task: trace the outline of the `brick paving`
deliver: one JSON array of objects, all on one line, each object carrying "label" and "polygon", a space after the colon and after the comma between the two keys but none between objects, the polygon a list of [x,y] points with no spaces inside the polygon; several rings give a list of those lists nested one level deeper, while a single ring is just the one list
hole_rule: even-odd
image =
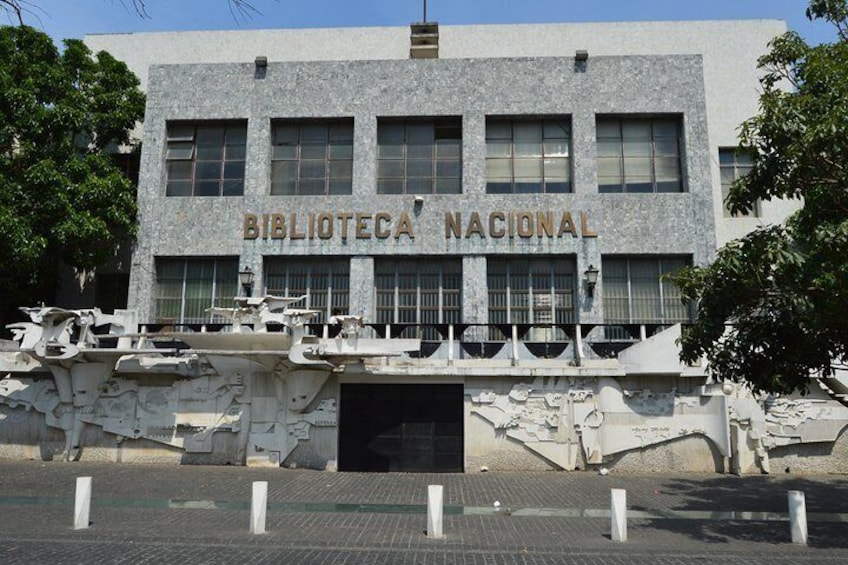
[{"label": "brick paving", "polygon": [[[848,477],[834,476],[612,475],[604,477],[591,473],[369,474],[233,467],[164,466],[0,461],[0,563],[276,563],[461,564],[648,563],[655,564],[720,563],[848,563]],[[629,519],[627,543],[610,541],[609,498],[611,488],[627,489],[628,509],[666,517]],[[790,490],[805,491],[809,522],[809,546],[790,544],[786,494]],[[446,511],[443,540],[427,539],[425,511],[427,484],[444,484]],[[77,476],[93,476],[92,527],[78,532],[72,529],[74,487]],[[260,480],[269,482],[268,534],[256,536],[248,532],[251,484]],[[694,512],[758,512],[757,519],[682,519]],[[513,512],[507,516],[489,510],[496,499]]]}]

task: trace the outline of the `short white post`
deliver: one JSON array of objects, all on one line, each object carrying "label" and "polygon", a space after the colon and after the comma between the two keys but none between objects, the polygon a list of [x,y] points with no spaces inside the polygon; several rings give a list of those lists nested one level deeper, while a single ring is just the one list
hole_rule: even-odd
[{"label": "short white post", "polygon": [[626,490],[622,489],[611,489],[611,536],[613,541],[623,542],[627,541]]},{"label": "short white post", "polygon": [[90,508],[92,489],[92,477],[77,477],[76,484],[74,515],[74,530],[87,529],[90,523]]},{"label": "short white post", "polygon": [[443,485],[428,485],[428,492],[427,515],[427,536],[434,539],[440,539],[444,537],[443,530]]},{"label": "short white post", "polygon": [[250,532],[254,534],[264,534],[266,531],[265,527],[266,523],[268,482],[266,481],[254,481],[252,484],[252,496],[251,509]]},{"label": "short white post", "polygon": [[791,531],[791,539],[792,543],[806,545],[808,538],[807,521],[805,499],[805,495],[803,491],[788,491],[788,498],[789,512]]}]

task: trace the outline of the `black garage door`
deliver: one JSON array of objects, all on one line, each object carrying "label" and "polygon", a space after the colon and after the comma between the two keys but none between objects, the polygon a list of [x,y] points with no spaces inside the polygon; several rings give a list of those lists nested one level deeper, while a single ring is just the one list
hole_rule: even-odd
[{"label": "black garage door", "polygon": [[339,469],[343,471],[451,472],[463,472],[463,385],[424,385],[342,384],[340,399],[339,456]]}]

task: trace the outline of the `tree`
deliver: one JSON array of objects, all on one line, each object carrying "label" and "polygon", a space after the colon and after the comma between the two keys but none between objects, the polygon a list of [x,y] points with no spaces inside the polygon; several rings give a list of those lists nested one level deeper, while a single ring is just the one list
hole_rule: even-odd
[{"label": "tree", "polygon": [[[24,18],[26,14],[35,15],[38,9],[36,0],[0,0],[0,9],[8,15],[11,20],[17,21],[20,25],[24,25]],[[234,19],[241,17],[247,17],[258,12],[249,0],[227,0],[228,6]],[[139,17],[146,18],[150,17],[148,11],[148,4],[149,0],[118,0],[119,3],[126,7],[129,3]]]},{"label": "tree", "polygon": [[812,0],[806,13],[809,19],[823,19],[835,25],[839,37],[835,43],[809,46],[793,31],[771,41],[770,52],[759,60],[764,72],[759,114],[741,125],[741,150],[750,152],[754,157],[753,171],[734,185],[726,202],[733,212],[750,212],[758,199],[787,198],[800,200],[802,207],[782,224],[763,227],[721,248],[711,266],[690,268],[673,277],[685,299],[697,302],[697,321],[683,333],[681,360],[692,363],[705,355],[716,378],[747,382],[756,390],[783,393],[807,389],[811,374],[827,375],[848,358],[848,157],[848,7],[845,0]]},{"label": "tree", "polygon": [[143,116],[145,99],[136,77],[121,63],[104,51],[93,55],[80,40],[65,40],[65,50],[60,54],[49,36],[26,26],[0,26],[0,207],[0,257],[4,258],[0,275],[0,317],[7,319],[17,306],[51,300],[60,261],[78,269],[92,269],[110,258],[118,243],[129,240],[135,232],[136,197],[134,185],[114,163],[112,154],[118,147],[131,148],[130,132]]}]

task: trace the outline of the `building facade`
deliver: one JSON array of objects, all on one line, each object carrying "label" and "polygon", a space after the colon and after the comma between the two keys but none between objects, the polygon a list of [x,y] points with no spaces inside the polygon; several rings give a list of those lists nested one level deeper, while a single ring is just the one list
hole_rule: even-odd
[{"label": "building facade", "polygon": [[[100,35],[85,39],[93,50],[106,49],[138,73],[148,96],[139,177],[139,233],[128,274],[128,301],[143,336],[176,336],[196,359],[215,359],[233,347],[223,338],[210,349],[189,334],[215,333],[234,320],[222,313],[237,295],[303,297],[296,307],[311,310],[310,333],[329,343],[338,338],[338,317],[351,314],[365,321],[355,337],[374,341],[421,340],[401,357],[363,356],[317,376],[286,377],[300,366],[254,363],[249,354],[232,354],[246,364],[236,369],[210,360],[211,372],[158,368],[156,380],[123,360],[108,378],[137,387],[132,418],[160,431],[119,434],[106,413],[81,419],[92,428],[88,452],[115,459],[150,458],[367,470],[576,469],[599,465],[635,470],[767,472],[774,463],[798,469],[842,470],[840,459],[821,450],[837,450],[848,413],[831,388],[804,399],[756,399],[738,387],[711,382],[705,366],[681,366],[674,341],[694,313],[663,274],[711,261],[718,246],[762,223],[780,221],[792,208],[788,202],[764,202],[749,217],[729,217],[721,196],[750,163],[734,149],[738,124],[757,112],[757,59],[786,25],[776,20],[510,26],[476,26]],[[159,391],[178,416],[145,418],[145,386]],[[201,425],[192,416],[194,405],[219,416]],[[184,400],[193,380],[206,379],[193,403]],[[67,305],[84,307],[89,297],[67,295]],[[238,276],[250,270],[254,281],[242,289]],[[237,391],[234,375],[251,383]],[[261,350],[262,337],[246,349]],[[292,390],[309,389],[299,401]]]}]

